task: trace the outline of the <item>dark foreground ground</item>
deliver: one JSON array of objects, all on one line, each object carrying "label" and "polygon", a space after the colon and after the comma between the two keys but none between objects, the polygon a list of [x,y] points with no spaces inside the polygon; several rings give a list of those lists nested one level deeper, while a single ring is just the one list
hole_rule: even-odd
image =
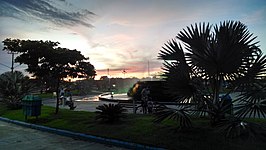
[{"label": "dark foreground ground", "polygon": [[0,149],[3,150],[44,150],[48,149],[53,150],[89,150],[87,149],[94,150],[121,150],[125,148],[113,147],[115,146],[105,145],[101,144],[87,141],[77,140],[67,137],[49,133],[24,127],[1,121],[0,122]]}]

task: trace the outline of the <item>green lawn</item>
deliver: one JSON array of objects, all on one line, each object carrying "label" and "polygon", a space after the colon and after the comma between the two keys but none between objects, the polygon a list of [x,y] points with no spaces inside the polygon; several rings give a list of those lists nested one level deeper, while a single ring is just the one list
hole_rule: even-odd
[{"label": "green lawn", "polygon": [[[220,150],[224,149],[229,150],[238,150],[236,149],[247,150],[251,149],[264,150],[266,147],[265,139],[250,139],[246,140],[234,139],[226,139],[218,132],[212,128],[209,127],[207,119],[193,119],[194,128],[183,130],[179,130],[175,122],[171,121],[166,121],[160,124],[152,122],[153,118],[151,115],[141,115],[127,114],[127,117],[121,121],[114,124],[105,124],[95,120],[95,113],[82,111],[72,111],[64,109],[61,109],[57,115],[54,114],[55,108],[46,106],[42,106],[42,113],[38,120],[31,116],[28,121],[29,122],[46,126],[57,128],[94,135],[118,139],[125,141],[133,142],[148,145],[161,147],[169,149],[195,149],[204,150],[211,149]],[[17,120],[24,121],[24,117],[21,110],[7,110],[2,103],[0,106],[0,116]],[[260,119],[256,121],[265,125],[266,121],[265,119]]]}]

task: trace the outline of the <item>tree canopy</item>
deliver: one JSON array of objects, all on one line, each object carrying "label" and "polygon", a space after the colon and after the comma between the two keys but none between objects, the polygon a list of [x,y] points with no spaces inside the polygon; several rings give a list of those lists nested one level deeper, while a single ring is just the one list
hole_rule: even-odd
[{"label": "tree canopy", "polygon": [[58,47],[59,42],[45,41],[30,40],[8,39],[3,40],[4,45],[4,49],[2,50],[17,52],[21,54],[16,57],[15,61],[21,63],[19,64],[24,64],[28,65],[27,71],[37,77],[43,77],[48,75],[55,78],[76,77],[89,77],[93,78],[96,74],[95,70],[93,65],[86,61],[87,59],[80,52],[76,50],[72,50],[65,48]]},{"label": "tree canopy", "polygon": [[58,92],[60,82],[63,78],[70,77],[95,78],[96,72],[94,66],[88,62],[88,58],[86,58],[82,55],[80,51],[67,49],[68,48],[62,48],[58,46],[59,42],[46,41],[38,40],[30,40],[10,39],[8,38],[3,41],[4,45],[3,50],[8,51],[17,52],[20,54],[16,57],[15,61],[21,64],[25,64],[29,67],[25,70],[30,73],[34,76],[46,82],[52,79],[56,80],[57,88]]}]

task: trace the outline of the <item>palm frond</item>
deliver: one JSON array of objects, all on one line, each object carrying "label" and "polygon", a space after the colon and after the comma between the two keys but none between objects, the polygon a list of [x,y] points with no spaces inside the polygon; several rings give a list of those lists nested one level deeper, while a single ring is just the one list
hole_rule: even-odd
[{"label": "palm frond", "polygon": [[260,84],[258,78],[260,78],[266,71],[266,56],[264,56],[260,53],[259,53],[254,60],[253,59],[251,63],[247,63],[249,64],[248,67],[246,67],[244,72],[242,76],[237,78],[234,82],[232,82],[233,85],[239,89],[237,90],[244,91],[250,89],[252,89],[255,85],[256,84]]},{"label": "palm frond", "polygon": [[175,41],[176,40],[170,40],[172,41],[168,41],[163,48],[163,50],[160,50],[159,56],[158,57],[159,59],[163,59],[165,61],[174,61],[174,63],[181,64],[186,64],[185,56],[182,46]]},{"label": "palm frond", "polygon": [[223,70],[221,71],[228,74],[237,73],[243,73],[244,69],[243,71],[239,70],[240,67],[244,65],[244,66],[248,66],[247,62],[248,62],[254,58],[250,56],[252,56],[254,52],[253,47],[258,47],[254,45],[258,43],[257,42],[253,42],[256,38],[257,37],[252,37],[253,35],[249,33],[246,26],[240,22],[228,21],[226,21],[222,23],[221,22],[220,26],[216,25],[214,29],[216,34],[215,39],[215,45],[216,57],[216,61],[219,67],[219,70]]},{"label": "palm frond", "polygon": [[[188,67],[186,63],[179,64],[175,63],[164,62],[164,75],[166,78],[166,84],[167,88],[166,92],[174,97],[178,96],[178,97],[182,95],[183,99],[189,98],[193,89],[191,85],[189,84],[190,80],[190,76],[189,74],[190,70],[189,65]],[[180,94],[181,93],[183,94]]]},{"label": "palm frond", "polygon": [[169,119],[174,120],[178,122],[179,122],[180,127],[191,127],[192,125],[191,121],[188,114],[186,110],[186,107],[182,107],[179,109],[175,109],[169,108],[163,105],[161,105],[156,108],[156,110],[157,110],[155,114],[155,118],[154,122],[162,122],[164,120]]},{"label": "palm frond", "polygon": [[266,130],[265,126],[260,125],[255,123],[242,121],[236,118],[230,118],[227,120],[225,120],[219,124],[219,131],[227,138],[240,138],[244,139],[253,138],[265,137],[266,135]]},{"label": "palm frond", "polygon": [[249,89],[248,91],[242,93],[236,101],[239,103],[235,105],[237,106],[234,108],[236,112],[235,115],[239,118],[252,117],[256,117],[261,118],[261,117],[265,118],[266,116],[266,86],[264,85],[256,85],[258,86],[253,86],[253,89]]}]

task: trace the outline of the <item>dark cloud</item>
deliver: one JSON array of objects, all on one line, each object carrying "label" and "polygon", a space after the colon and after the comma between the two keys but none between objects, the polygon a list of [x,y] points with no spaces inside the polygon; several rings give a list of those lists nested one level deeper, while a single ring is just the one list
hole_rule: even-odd
[{"label": "dark cloud", "polygon": [[[90,19],[95,15],[94,13],[88,10],[84,9],[83,10],[74,12],[75,11],[67,11],[56,6],[56,3],[49,0],[1,0],[0,5],[0,16],[5,17],[11,17],[19,19],[26,20],[25,18],[33,18],[41,20],[49,21],[56,24],[61,25],[72,25],[79,24],[83,25],[87,27],[94,27],[88,22],[92,21]],[[56,1],[62,3],[66,3],[66,2],[62,0],[60,1]]]}]

